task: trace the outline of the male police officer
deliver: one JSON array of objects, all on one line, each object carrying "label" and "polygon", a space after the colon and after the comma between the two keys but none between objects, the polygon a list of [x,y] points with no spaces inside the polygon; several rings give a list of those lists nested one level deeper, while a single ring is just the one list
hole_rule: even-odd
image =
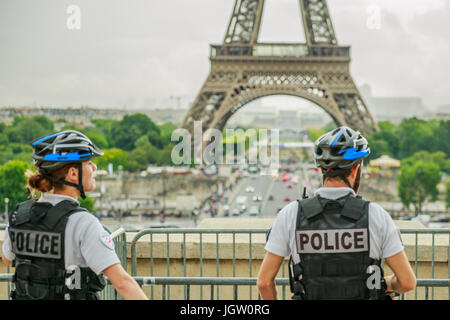
[{"label": "male police officer", "polygon": [[[370,154],[367,141],[360,133],[347,127],[341,127],[323,135],[316,141],[314,154],[316,165],[322,170],[324,186],[316,191],[313,198],[292,202],[279,212],[269,234],[265,249],[267,251],[258,276],[258,289],[263,299],[277,299],[277,294],[274,280],[284,258],[291,254],[290,268],[291,290],[294,294],[292,299],[386,299],[385,291],[401,293],[414,289],[416,280],[404,251],[400,235],[388,213],[377,204],[364,200],[357,196],[360,184],[362,159]],[[394,274],[384,278],[380,265],[383,258]]]},{"label": "male police officer", "polygon": [[85,198],[85,192],[94,191],[96,167],[90,158],[103,155],[90,139],[78,131],[67,130],[37,139],[32,142],[34,163],[38,171],[29,177],[28,181],[31,188],[41,192],[39,200],[31,199],[17,205],[8,217],[9,224],[4,239],[2,261],[15,266],[13,299],[56,299],[93,300],[99,298],[98,293],[106,286],[102,273],[106,275],[122,297],[126,299],[147,299],[137,283],[122,267],[115,251],[113,242],[98,220],[79,205],[78,197]]}]

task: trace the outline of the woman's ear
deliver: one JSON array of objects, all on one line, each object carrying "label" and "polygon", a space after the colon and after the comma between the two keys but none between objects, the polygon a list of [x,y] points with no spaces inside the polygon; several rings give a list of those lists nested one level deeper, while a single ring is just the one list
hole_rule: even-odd
[{"label": "woman's ear", "polygon": [[70,182],[77,183],[78,183],[78,169],[75,167],[70,167],[67,172],[65,180]]}]

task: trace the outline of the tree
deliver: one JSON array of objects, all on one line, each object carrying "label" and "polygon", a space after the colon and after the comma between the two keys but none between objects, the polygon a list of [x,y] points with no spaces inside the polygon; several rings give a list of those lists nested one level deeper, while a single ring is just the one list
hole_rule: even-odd
[{"label": "tree", "polygon": [[413,159],[418,159],[422,160],[426,162],[431,162],[435,163],[439,166],[440,170],[444,172],[448,172],[449,167],[449,161],[450,159],[447,159],[446,155],[444,152],[440,151],[432,153],[425,151],[418,151],[410,158],[405,161],[410,161]]},{"label": "tree", "polygon": [[365,163],[367,163],[371,160],[376,159],[382,156],[383,155],[391,155],[390,149],[387,141],[379,139],[373,138],[368,138],[368,140],[370,151],[370,155],[366,158],[364,160]]},{"label": "tree", "polygon": [[433,151],[434,142],[435,140],[434,133],[432,129],[430,124],[423,120],[414,117],[407,119],[403,120],[399,126],[398,135],[398,140],[400,141],[399,150],[399,158],[402,159],[410,156],[414,154],[415,152],[423,150],[428,151]]},{"label": "tree", "polygon": [[94,132],[90,132],[90,131],[88,132],[83,132],[97,147],[101,149],[105,149],[109,147],[109,145],[107,139],[101,134]]},{"label": "tree", "polygon": [[30,118],[40,124],[40,126],[49,132],[50,132],[54,131],[54,123],[48,118],[44,116],[33,116],[35,117]]},{"label": "tree", "polygon": [[126,166],[128,159],[128,152],[125,151],[120,149],[114,148],[110,148],[112,149],[107,149],[103,150],[104,154],[104,156],[94,158],[94,161],[97,165],[99,169],[107,170],[109,163],[112,163],[114,170],[117,170],[119,165]]},{"label": "tree", "polygon": [[384,141],[387,148],[387,150],[384,150],[384,154],[390,155],[396,158],[400,157],[399,156],[399,152],[400,142],[398,136],[398,132],[397,134],[398,129],[395,125],[388,121],[382,121],[378,123],[380,131],[376,132],[372,135],[368,137],[369,144],[372,152],[371,140],[376,141]]},{"label": "tree", "polygon": [[323,129],[319,129],[309,128],[307,130],[308,137],[313,143],[321,136],[327,132]]},{"label": "tree", "polygon": [[9,209],[13,208],[16,205],[24,201],[28,198],[28,194],[26,190],[27,179],[25,175],[26,170],[30,168],[28,163],[22,161],[14,160],[8,162],[0,167],[0,210],[2,213],[5,209],[5,204],[4,199],[7,198],[9,199]]},{"label": "tree", "polygon": [[421,212],[423,204],[428,200],[435,201],[439,193],[437,186],[441,180],[441,172],[438,164],[417,159],[412,157],[402,161],[400,174],[398,178],[398,188],[399,196],[403,204],[409,209],[411,203],[414,207],[416,215]]},{"label": "tree", "polygon": [[[6,128],[5,132],[8,136],[9,142],[13,142],[25,144],[29,144],[32,140],[46,135],[52,133],[52,131],[45,128],[37,121],[32,118],[20,117],[15,117],[12,125]],[[47,126],[50,124],[46,123],[43,125]]]},{"label": "tree", "polygon": [[130,154],[129,160],[132,161],[131,167],[136,169],[136,163],[138,168],[142,168],[147,167],[148,164],[155,164],[158,159],[159,150],[149,142],[147,136],[141,136],[136,142],[136,147]]},{"label": "tree", "polygon": [[450,207],[450,179],[449,179],[446,184],[446,208],[449,209]]},{"label": "tree", "polygon": [[92,198],[87,195],[86,194],[86,199],[82,199],[81,196],[78,200],[80,204],[80,206],[84,208],[90,212],[93,213],[95,212],[94,208],[95,202]]},{"label": "tree", "polygon": [[[152,138],[159,139],[160,132],[158,126],[145,115],[138,113],[131,115],[126,115],[121,122],[115,123],[112,125],[111,132],[111,136],[114,147],[120,148],[127,151],[132,151],[135,147],[135,143],[141,136],[151,134]],[[156,136],[150,133],[156,132]]]}]

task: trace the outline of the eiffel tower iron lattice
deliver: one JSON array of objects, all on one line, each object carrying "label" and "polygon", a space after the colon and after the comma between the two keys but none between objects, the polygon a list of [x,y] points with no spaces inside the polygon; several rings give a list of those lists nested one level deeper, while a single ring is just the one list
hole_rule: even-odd
[{"label": "eiffel tower iron lattice", "polygon": [[261,43],[257,41],[261,23],[264,4],[264,0],[235,0],[233,11],[222,45],[210,44],[210,73],[185,117],[181,126],[193,131],[194,121],[202,121],[202,129],[216,128],[222,130],[232,115],[249,102],[262,97],[272,95],[290,95],[306,99],[318,105],[330,115],[337,125],[347,125],[366,134],[379,130],[362,98],[350,74],[350,46],[338,46],[338,44],[326,0],[299,0],[305,35],[306,43]]}]

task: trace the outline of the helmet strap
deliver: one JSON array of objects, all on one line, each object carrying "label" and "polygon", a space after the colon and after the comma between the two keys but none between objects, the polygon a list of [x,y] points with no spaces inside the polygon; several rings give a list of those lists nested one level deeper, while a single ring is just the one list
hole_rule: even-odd
[{"label": "helmet strap", "polygon": [[352,188],[355,192],[356,194],[360,186],[361,176],[361,165],[360,165],[357,172],[353,188]]},{"label": "helmet strap", "polygon": [[83,186],[82,181],[82,163],[77,163],[77,165],[79,172],[79,183],[77,184],[64,180],[60,179],[57,179],[50,175],[47,170],[39,169],[40,173],[46,178],[54,182],[74,187],[79,190],[81,198],[84,200],[86,197]]}]

